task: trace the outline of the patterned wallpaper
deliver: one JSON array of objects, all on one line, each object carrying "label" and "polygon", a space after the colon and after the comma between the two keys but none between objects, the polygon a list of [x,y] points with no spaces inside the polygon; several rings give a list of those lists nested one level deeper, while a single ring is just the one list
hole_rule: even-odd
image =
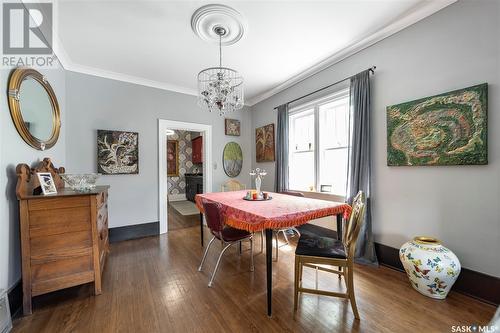
[{"label": "patterned wallpaper", "polygon": [[187,173],[193,173],[197,167],[202,173],[202,165],[193,165],[192,160],[192,146],[191,139],[199,136],[199,132],[194,132],[178,130],[174,130],[175,134],[168,136],[168,140],[178,140],[179,152],[179,177],[167,177],[169,192],[169,194],[181,194],[185,193],[186,184],[184,174]]}]

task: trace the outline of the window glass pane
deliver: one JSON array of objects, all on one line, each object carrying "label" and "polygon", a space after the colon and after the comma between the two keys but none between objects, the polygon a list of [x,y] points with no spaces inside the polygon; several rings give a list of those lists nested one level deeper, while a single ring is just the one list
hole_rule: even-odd
[{"label": "window glass pane", "polygon": [[297,152],[290,154],[289,173],[289,185],[290,189],[294,190],[313,191],[315,186],[314,185],[315,181],[314,170],[314,152]]},{"label": "window glass pane", "polygon": [[349,101],[347,97],[328,103],[319,107],[320,127],[319,133],[320,133],[321,144],[323,148],[346,147],[348,144],[348,134],[349,112]]},{"label": "window glass pane", "polygon": [[323,191],[344,196],[346,192],[348,148],[340,148],[338,149],[322,150],[320,158],[321,161],[320,166],[320,174],[319,187],[318,191],[321,191],[323,185]]},{"label": "window glass pane", "polygon": [[349,135],[349,99],[347,94],[331,102],[319,106],[319,125],[320,141],[319,168],[320,172],[319,177],[318,191],[330,192],[339,195],[345,195],[346,190],[347,172],[348,143]]},{"label": "window glass pane", "polygon": [[309,110],[296,115],[294,115],[292,119],[293,132],[293,140],[291,146],[291,151],[303,151],[310,150],[314,149],[314,115],[313,110]]}]

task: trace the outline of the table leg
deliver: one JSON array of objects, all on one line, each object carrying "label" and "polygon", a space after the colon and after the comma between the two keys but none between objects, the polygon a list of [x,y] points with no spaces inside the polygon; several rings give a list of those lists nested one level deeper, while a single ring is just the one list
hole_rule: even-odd
[{"label": "table leg", "polygon": [[267,313],[270,318],[272,314],[272,252],[273,244],[272,246],[273,237],[273,233],[272,229],[265,229],[266,237],[266,261],[267,283]]},{"label": "table leg", "polygon": [[200,230],[201,244],[202,248],[204,245],[204,233],[203,218],[203,214],[201,213],[199,214],[200,218]]}]

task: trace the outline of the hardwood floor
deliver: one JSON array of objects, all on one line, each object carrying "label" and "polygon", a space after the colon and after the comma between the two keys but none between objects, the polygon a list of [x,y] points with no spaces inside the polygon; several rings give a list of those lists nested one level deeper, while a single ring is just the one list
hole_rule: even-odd
[{"label": "hardwood floor", "polygon": [[[440,301],[424,297],[412,289],[404,274],[387,268],[355,267],[354,284],[361,321],[355,321],[350,306],[345,300],[323,296],[299,295],[299,309],[293,316],[293,272],[294,246],[281,246],[279,259],[274,268],[273,318],[267,318],[266,311],[265,255],[260,252],[260,236],[256,236],[255,272],[249,272],[249,250],[245,243],[243,255],[239,256],[236,247],[226,253],[212,289],[207,287],[210,271],[214,266],[218,247],[214,246],[207,260],[204,273],[197,271],[202,252],[199,242],[199,230],[195,227],[172,231],[165,235],[112,244],[109,258],[104,269],[102,295],[93,297],[91,285],[77,287],[34,298],[34,314],[14,321],[14,332],[246,332],[451,332],[451,325],[487,324],[496,308],[452,291],[446,300]],[[342,288],[337,277],[320,272],[320,287],[329,287],[333,290]],[[314,286],[314,271],[306,268],[304,275],[305,285]]]},{"label": "hardwood floor", "polygon": [[169,231],[197,226],[199,226],[199,214],[191,215],[183,215],[181,214],[169,204],[167,204],[168,214],[168,229]]}]

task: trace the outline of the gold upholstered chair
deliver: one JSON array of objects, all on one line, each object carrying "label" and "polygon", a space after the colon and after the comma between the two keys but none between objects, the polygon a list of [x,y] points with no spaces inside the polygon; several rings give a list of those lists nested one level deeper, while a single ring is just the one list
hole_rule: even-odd
[{"label": "gold upholstered chair", "polygon": [[[294,295],[294,311],[297,310],[298,296],[299,292],[346,298],[350,300],[352,310],[356,319],[360,319],[356,304],[354,291],[353,278],[353,270],[354,256],[356,243],[361,226],[364,220],[365,208],[365,197],[364,193],[360,191],[353,200],[351,216],[343,231],[342,240],[322,236],[318,234],[302,232],[295,253],[295,272]],[[346,293],[319,290],[316,283],[316,289],[304,288],[302,285],[302,273],[304,267],[308,267],[323,271],[338,274],[340,279],[342,275],[346,284]],[[339,266],[339,270],[333,269]]]},{"label": "gold upholstered chair", "polygon": [[239,181],[232,179],[221,185],[221,192],[237,191],[246,189],[246,185],[239,182]]}]

